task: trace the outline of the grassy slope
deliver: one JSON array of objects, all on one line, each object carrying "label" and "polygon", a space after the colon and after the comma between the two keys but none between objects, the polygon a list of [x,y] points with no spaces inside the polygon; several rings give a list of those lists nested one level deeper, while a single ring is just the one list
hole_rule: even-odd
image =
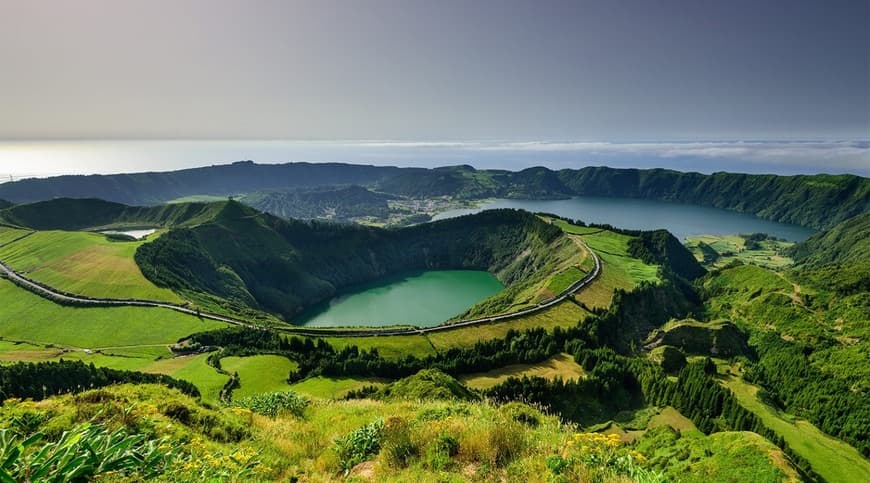
[{"label": "grassy slope", "polygon": [[238,373],[240,380],[240,387],[233,390],[233,398],[243,398],[257,393],[283,391],[290,389],[287,379],[289,373],[297,367],[296,363],[284,357],[275,355],[258,355],[243,357],[226,357],[221,360],[221,368],[230,373]]},{"label": "grassy slope", "polygon": [[292,390],[305,395],[317,398],[330,399],[339,399],[345,396],[348,392],[368,386],[382,387],[386,385],[387,381],[374,378],[369,379],[349,378],[334,378],[318,376],[295,383],[290,386]]},{"label": "grassy slope", "polygon": [[[181,298],[170,290],[158,287],[145,278],[133,258],[135,251],[145,241],[110,241],[103,235],[95,233],[56,231],[41,231],[0,247],[0,260],[31,278],[67,292],[96,297],[119,298],[138,298],[174,302],[180,302]],[[0,227],[0,236],[11,229]]]},{"label": "grassy slope", "polygon": [[582,227],[572,225],[562,220],[555,220],[554,223],[567,233],[580,236],[599,257],[602,267],[602,273],[597,281],[577,295],[576,299],[590,307],[606,307],[610,306],[613,290],[620,289],[629,291],[642,281],[659,282],[657,265],[649,265],[629,255],[628,244],[630,236],[596,228]]},{"label": "grassy slope", "polygon": [[870,461],[862,457],[856,449],[845,443],[824,433],[805,420],[795,420],[787,415],[783,415],[774,409],[760,401],[757,395],[758,388],[735,376],[726,376],[722,381],[725,386],[731,389],[742,405],[761,418],[764,424],[782,436],[791,448],[798,454],[809,461],[815,471],[829,482],[849,482],[866,481],[870,474]]},{"label": "grassy slope", "polygon": [[115,346],[173,343],[182,337],[194,332],[219,328],[226,324],[200,319],[167,309],[130,307],[87,307],[75,308],[61,306],[32,294],[6,280],[0,280],[0,334],[4,339],[48,343],[88,348]]},{"label": "grassy slope", "polygon": [[[760,242],[761,248],[748,250],[745,247],[745,238],[735,235],[724,236],[716,235],[703,235],[688,238],[686,245],[700,263],[708,267],[722,267],[737,260],[744,263],[757,265],[768,268],[775,269],[787,267],[793,263],[792,259],[784,255],[783,251],[794,245],[793,243],[773,240],[764,240]],[[717,254],[715,260],[705,260],[705,245]]]},{"label": "grassy slope", "polygon": [[463,375],[459,379],[462,383],[473,389],[487,389],[503,382],[511,377],[520,378],[524,376],[533,377],[542,377],[550,379],[560,378],[564,380],[577,380],[583,377],[585,373],[580,365],[575,362],[570,354],[559,354],[537,364],[514,364],[485,372]]},{"label": "grassy slope", "polygon": [[870,388],[870,327],[861,294],[831,299],[827,293],[808,286],[799,284],[789,278],[790,274],[778,273],[759,267],[748,265],[725,270],[704,282],[704,287],[713,295],[707,303],[708,318],[729,318],[746,330],[774,330],[787,340],[795,340],[812,344],[825,339],[832,341],[830,345],[820,344],[809,358],[815,367],[830,376],[853,380],[858,388]]}]

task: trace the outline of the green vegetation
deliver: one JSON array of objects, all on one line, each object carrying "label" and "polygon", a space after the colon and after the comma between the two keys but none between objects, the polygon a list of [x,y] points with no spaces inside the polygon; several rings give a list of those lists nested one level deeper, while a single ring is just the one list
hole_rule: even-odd
[{"label": "green vegetation", "polygon": [[256,413],[274,418],[280,415],[289,414],[297,417],[301,417],[309,402],[308,400],[291,391],[284,392],[268,392],[232,401],[234,406],[248,409]]},{"label": "green vegetation", "polygon": [[[481,402],[407,401],[383,402],[369,400],[313,403],[292,414],[277,413],[274,417],[262,416],[242,408],[212,409],[176,392],[154,385],[124,385],[49,399],[40,403],[12,400],[0,408],[0,425],[17,428],[16,432],[41,433],[54,442],[65,428],[74,427],[97,415],[102,433],[142,434],[142,442],[166,458],[166,465],[154,465],[159,478],[175,481],[280,480],[300,479],[329,480],[347,476],[385,481],[426,481],[442,478],[456,479],[533,481],[548,471],[548,458],[558,454],[571,462],[570,470],[586,478],[616,482],[620,476],[644,477],[649,475],[635,453],[618,443],[608,446],[609,458],[598,460],[588,458],[576,442],[587,436],[532,408],[505,411]],[[26,461],[36,453],[34,445],[25,449],[22,458]],[[625,464],[630,461],[631,474]]]},{"label": "green vegetation", "polygon": [[136,260],[145,275],[159,286],[171,288],[203,303],[209,297],[219,297],[233,306],[268,310],[289,319],[304,308],[334,295],[341,288],[370,281],[386,275],[416,269],[486,269],[494,274],[510,288],[469,310],[469,314],[494,314],[535,302],[539,298],[527,299],[529,291],[536,291],[552,275],[550,270],[566,263],[581,250],[556,228],[525,212],[502,210],[394,230],[283,220],[259,213],[236,202],[226,202],[210,222],[193,227],[173,230],[136,250]]},{"label": "green vegetation", "polygon": [[334,377],[317,376],[308,378],[292,384],[290,387],[293,391],[313,397],[325,399],[342,399],[350,392],[362,390],[364,388],[371,387],[378,388],[386,385],[386,379],[369,378]]},{"label": "green vegetation", "polygon": [[88,230],[93,231],[112,228],[122,228],[161,227],[195,225],[211,218],[221,205],[220,203],[180,203],[148,207],[131,206],[92,198],[56,198],[29,204],[19,205],[0,211],[0,221],[37,230]]},{"label": "green vegetation", "polygon": [[231,374],[237,373],[240,379],[240,386],[233,390],[233,399],[250,397],[259,393],[267,393],[288,390],[289,386],[287,380],[291,371],[295,370],[297,366],[294,362],[284,357],[275,355],[258,355],[243,357],[227,357],[220,360],[220,368]]},{"label": "green vegetation", "polygon": [[[112,241],[97,233],[59,231],[37,231],[26,237],[0,246],[0,260],[28,277],[65,292],[94,297],[117,298],[137,298],[180,303],[181,298],[170,290],[156,286],[145,278],[134,260],[134,254],[143,241]],[[0,227],[0,238],[9,230],[16,234],[20,231]]]},{"label": "green vegetation", "polygon": [[679,432],[668,426],[660,426],[646,432],[636,443],[637,450],[649,460],[649,466],[664,471],[664,476],[673,481],[698,482],[730,482],[741,481],[764,482],[801,481],[799,474],[788,465],[786,457],[781,450],[757,434],[749,432],[719,432],[707,436],[695,430]]},{"label": "green vegetation", "polygon": [[33,294],[4,279],[0,279],[0,329],[0,337],[9,340],[55,344],[83,348],[91,348],[159,344],[170,344],[195,331],[217,329],[227,324],[198,319],[193,316],[162,308],[120,307],[64,307]]},{"label": "green vegetation", "polygon": [[781,413],[760,400],[758,387],[745,382],[737,377],[727,375],[722,380],[723,384],[731,390],[743,406],[760,418],[763,423],[782,437],[795,452],[810,462],[814,471],[826,480],[832,482],[863,481],[870,472],[870,462],[852,447],[824,433],[805,420],[795,420],[793,416]]},{"label": "green vegetation", "polygon": [[649,335],[645,347],[651,349],[664,345],[681,348],[685,353],[726,357],[731,357],[749,354],[749,348],[747,344],[746,337],[735,325],[728,321],[699,322],[693,319],[673,320],[653,331]]},{"label": "green vegetation", "polygon": [[700,263],[709,268],[722,268],[737,263],[752,264],[772,269],[780,269],[790,266],[793,261],[786,254],[787,249],[793,246],[793,243],[765,237],[759,240],[754,240],[747,242],[753,235],[732,235],[728,236],[716,235],[703,235],[688,238],[686,246]]},{"label": "green vegetation", "polygon": [[548,379],[578,380],[584,377],[584,370],[573,359],[571,355],[562,353],[551,357],[539,363],[533,364],[515,364],[484,372],[467,374],[460,377],[460,381],[471,389],[487,389],[497,385],[512,377],[518,378],[527,377],[540,377]]},{"label": "green vegetation", "polygon": [[43,442],[45,435],[40,432],[29,435],[18,434],[8,429],[0,429],[0,458],[3,462],[0,472],[0,478],[4,481],[80,481],[89,480],[99,475],[128,476],[135,474],[139,477],[152,478],[165,471],[169,453],[161,450],[155,442],[146,440],[145,435],[130,435],[122,429],[110,431],[102,425],[93,425],[85,423],[65,432],[57,442]]},{"label": "green vegetation", "polygon": [[825,228],[867,211],[870,194],[870,180],[854,175],[809,175],[787,176],[729,173],[699,174],[660,169],[619,169],[604,167],[591,167],[553,171],[540,167],[514,172],[498,170],[476,170],[470,166],[451,166],[432,169],[382,167],[328,163],[317,164],[299,163],[257,165],[250,161],[170,172],[78,177],[66,176],[4,183],[0,188],[0,196],[17,203],[27,203],[59,197],[91,196],[126,204],[156,204],[192,195],[222,197],[260,192],[296,190],[330,186],[357,185],[376,189],[383,193],[427,199],[443,197],[471,200],[487,198],[552,199],[579,195],[652,199],[710,206],[754,214],[763,218],[818,228]]},{"label": "green vegetation", "polygon": [[870,213],[863,213],[840,223],[829,230],[817,233],[801,243],[796,245],[789,251],[791,255],[799,265],[809,268],[813,268],[823,265],[834,263],[843,265],[848,264],[867,264],[870,259]]},{"label": "green vegetation", "polygon": [[243,202],[257,210],[285,218],[306,219],[321,219],[346,222],[370,218],[387,220],[390,216],[390,207],[388,202],[396,196],[373,192],[360,186],[349,186],[347,187],[330,187],[310,189],[303,189],[286,192],[266,192],[250,194],[244,197]]}]

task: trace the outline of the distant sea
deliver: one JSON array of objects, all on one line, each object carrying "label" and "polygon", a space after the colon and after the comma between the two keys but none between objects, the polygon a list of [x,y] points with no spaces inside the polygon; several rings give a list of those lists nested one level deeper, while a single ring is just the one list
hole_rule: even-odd
[{"label": "distant sea", "polygon": [[0,182],[23,178],[75,174],[113,173],[172,170],[249,160],[260,163],[313,162],[341,162],[361,164],[427,167],[468,164],[480,169],[499,169],[518,170],[534,166],[545,166],[554,169],[600,166],[644,168],[656,167],[707,173],[719,171],[784,174],[849,173],[870,176],[870,141],[736,141],[648,142],[596,142],[542,141],[520,142],[495,141],[451,142],[364,141],[250,141],[166,140],[82,141],[0,141]]}]

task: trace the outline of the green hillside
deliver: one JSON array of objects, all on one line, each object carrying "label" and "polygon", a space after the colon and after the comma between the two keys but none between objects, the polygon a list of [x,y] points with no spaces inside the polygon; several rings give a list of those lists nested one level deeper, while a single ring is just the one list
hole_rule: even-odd
[{"label": "green hillside", "polygon": [[848,219],[825,231],[814,234],[806,240],[790,248],[789,253],[795,260],[797,264],[805,268],[816,268],[820,266],[833,263],[844,264],[870,263],[870,213],[864,213]]},{"label": "green hillside", "polygon": [[553,268],[581,253],[580,248],[555,227],[528,213],[510,210],[501,210],[395,230],[284,220],[257,212],[237,202],[227,202],[210,222],[187,228],[175,229],[137,249],[136,260],[146,277],[158,285],[193,295],[203,293],[280,314],[289,319],[305,307],[332,296],[341,288],[370,281],[391,274],[417,269],[478,269],[490,271],[509,287],[510,297],[499,296],[483,305],[489,313],[496,313],[516,304],[515,297],[553,275],[545,267]]},{"label": "green hillside", "polygon": [[60,198],[29,204],[17,205],[0,212],[0,219],[7,223],[39,230],[93,230],[109,228],[134,227],[177,226],[202,222],[213,217],[215,212],[220,209],[221,203],[177,203],[151,207],[137,207],[91,198],[76,199],[70,198]]},{"label": "green hillside", "polygon": [[386,193],[424,199],[444,196],[459,199],[479,199],[493,197],[528,199],[566,198],[577,195],[653,199],[709,206],[753,214],[767,219],[818,228],[825,228],[870,210],[870,179],[852,175],[804,175],[788,176],[729,173],[699,174],[660,169],[620,169],[604,167],[591,167],[553,171],[541,166],[520,171],[478,170],[466,165],[430,169],[383,167],[330,163],[317,164],[297,163],[260,165],[250,162],[238,163],[168,172],[113,175],[67,176],[11,182],[0,185],[0,197],[16,203],[28,203],[62,197],[94,197],[126,204],[152,205],[191,196],[225,196],[341,185],[358,185],[377,188]]}]

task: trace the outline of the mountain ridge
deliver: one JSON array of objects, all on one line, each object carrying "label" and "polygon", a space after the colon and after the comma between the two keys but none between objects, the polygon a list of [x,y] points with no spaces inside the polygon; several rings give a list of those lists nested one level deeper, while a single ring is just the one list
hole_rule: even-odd
[{"label": "mountain ridge", "polygon": [[544,199],[590,196],[622,197],[671,201],[709,206],[752,214],[767,219],[818,228],[827,228],[847,219],[870,210],[870,179],[855,175],[831,175],[825,174],[788,176],[718,172],[709,174],[661,169],[631,169],[600,167],[553,170],[543,167],[528,168],[520,171],[481,170],[465,165],[431,168],[407,168],[337,163],[305,163],[259,164],[249,161],[174,171],[107,175],[70,176],[16,181],[0,185],[0,197],[15,203],[26,203],[61,197],[95,197],[126,204],[153,205],[192,195],[228,196],[265,191],[279,191],[327,186],[360,185],[393,195],[420,197],[448,196],[469,200],[498,197],[507,198]]}]

